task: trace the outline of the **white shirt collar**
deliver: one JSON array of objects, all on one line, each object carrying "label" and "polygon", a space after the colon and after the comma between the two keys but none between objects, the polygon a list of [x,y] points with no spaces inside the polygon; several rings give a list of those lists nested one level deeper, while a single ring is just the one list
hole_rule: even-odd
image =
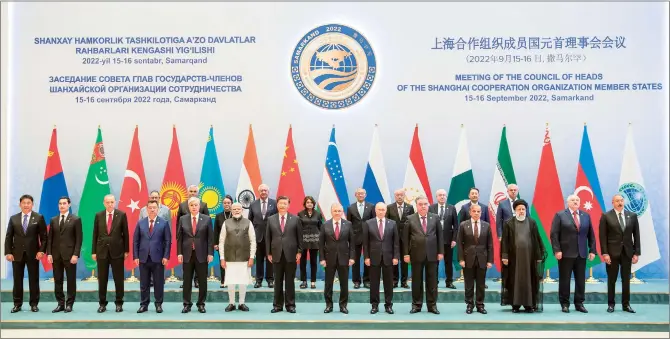
[{"label": "white shirt collar", "polygon": [[192,214],[190,214],[190,218],[193,219],[195,217],[197,219],[199,219],[199,215],[200,213],[194,215]]},{"label": "white shirt collar", "polygon": [[382,219],[378,218],[375,218],[377,219],[377,223],[378,225],[380,221],[385,224],[385,218],[380,218]]},{"label": "white shirt collar", "polygon": [[478,225],[481,225],[481,219],[475,221],[475,220],[471,218],[471,220],[470,220],[473,226],[476,221]]},{"label": "white shirt collar", "polygon": [[24,214],[22,211],[21,215],[22,214],[21,218],[23,219],[25,215],[26,216],[29,217],[26,219],[30,219],[32,212],[32,211],[27,214]]},{"label": "white shirt collar", "polygon": [[279,217],[280,220],[282,218],[280,217],[285,217],[285,219],[288,213],[282,215],[281,213],[277,213],[277,214]]},{"label": "white shirt collar", "polygon": [[342,223],[342,219],[341,218],[338,220],[334,220],[336,219],[331,220],[334,222],[332,223],[337,223],[341,224]]},{"label": "white shirt collar", "polygon": [[68,218],[69,214],[69,212],[65,212],[65,213],[60,215],[62,219],[62,216],[64,216],[66,220]]}]

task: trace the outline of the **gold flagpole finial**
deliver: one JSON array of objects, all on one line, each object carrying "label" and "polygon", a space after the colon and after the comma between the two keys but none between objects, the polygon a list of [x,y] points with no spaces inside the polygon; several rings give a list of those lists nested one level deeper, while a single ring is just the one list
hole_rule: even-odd
[{"label": "gold flagpole finial", "polygon": [[464,124],[461,124],[460,127],[463,128],[464,126]]},{"label": "gold flagpole finial", "polygon": [[546,121],[545,127],[548,127],[549,125],[548,121],[547,123]]},{"label": "gold flagpole finial", "polygon": [[374,127],[378,127],[378,123],[377,125],[375,122]]},{"label": "gold flagpole finial", "polygon": [[56,125],[54,123],[53,128],[56,129]]}]

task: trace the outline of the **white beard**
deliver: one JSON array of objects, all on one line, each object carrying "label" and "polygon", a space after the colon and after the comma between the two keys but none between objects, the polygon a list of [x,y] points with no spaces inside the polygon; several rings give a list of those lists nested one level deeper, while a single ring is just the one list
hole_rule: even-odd
[{"label": "white beard", "polygon": [[516,219],[519,221],[524,221],[526,217],[527,216],[518,216],[517,214]]}]

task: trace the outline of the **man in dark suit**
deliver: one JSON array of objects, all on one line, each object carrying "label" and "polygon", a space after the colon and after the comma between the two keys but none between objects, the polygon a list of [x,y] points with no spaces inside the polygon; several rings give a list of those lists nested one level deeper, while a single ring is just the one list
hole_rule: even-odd
[{"label": "man in dark suit", "polygon": [[[198,197],[199,193],[199,189],[197,185],[190,185],[188,188],[188,196],[186,201],[180,203],[177,213],[176,221],[175,230],[176,233],[179,225],[179,220],[185,215],[190,214],[190,209],[188,204],[188,200],[192,197]],[[210,216],[209,210],[206,202],[200,200],[200,206],[199,213],[205,215]],[[193,276],[194,285],[197,289],[199,286],[198,271]],[[183,289],[183,284],[179,287]]]},{"label": "man in dark suit", "polygon": [[[458,252],[458,259],[461,266],[464,270],[465,285],[466,313],[471,314],[476,304],[477,313],[488,314],[484,307],[485,291],[485,279],[487,269],[492,267],[493,257],[493,236],[488,222],[481,220],[482,207],[476,204],[472,204],[469,211],[470,219],[462,221],[459,227],[457,240]],[[476,285],[476,301],[472,301],[475,293],[475,283]]]},{"label": "man in dark suit", "polygon": [[385,302],[385,311],[389,314],[393,314],[392,304],[393,294],[393,285],[392,280],[393,278],[392,267],[397,264],[400,257],[399,235],[395,222],[386,218],[387,207],[382,201],[375,206],[376,217],[367,221],[363,230],[363,245],[365,265],[369,267],[371,287],[370,288],[370,302],[372,306],[370,313],[374,314],[378,313],[378,307],[380,300],[380,275],[383,279]]},{"label": "man in dark suit", "polygon": [[[69,213],[71,201],[69,197],[61,197],[58,202],[59,215],[52,218],[50,222],[51,230],[48,236],[47,249],[48,261],[53,264],[53,269],[55,293],[58,305],[52,312],[55,313],[63,311],[67,313],[71,312],[76,295],[76,270],[81,248],[83,236],[82,229],[82,223],[80,218]],[[67,301],[63,292],[64,273],[67,273]]]},{"label": "man in dark suit", "polygon": [[583,304],[584,300],[586,259],[593,260],[596,254],[596,243],[593,229],[589,215],[579,210],[580,198],[573,194],[567,198],[568,209],[557,212],[552,222],[550,237],[553,251],[559,265],[559,301],[564,313],[569,313],[570,284],[571,274],[574,274],[575,287],[574,298],[575,310],[584,313],[588,313]]},{"label": "man in dark suit", "polygon": [[467,204],[462,205],[458,215],[459,222],[463,222],[463,221],[471,219],[471,216],[469,215],[470,207],[473,204],[481,206],[481,220],[489,223],[490,221],[488,213],[488,208],[487,204],[482,204],[479,200],[479,188],[474,187],[469,190],[469,196],[470,202],[466,203]]},{"label": "man in dark suit", "polygon": [[412,308],[410,313],[420,312],[423,304],[424,280],[424,271],[425,277],[426,301],[429,313],[439,314],[436,304],[437,300],[437,270],[439,261],[443,259],[444,241],[438,216],[428,212],[429,206],[428,200],[424,195],[416,198],[417,213],[408,217],[403,236],[405,245],[402,249],[404,262],[412,265]]},{"label": "man in dark suit", "polygon": [[104,197],[104,202],[105,210],[98,212],[95,216],[93,228],[92,251],[92,258],[97,261],[98,274],[99,304],[98,313],[102,313],[106,311],[109,268],[111,266],[112,274],[115,286],[116,298],[115,297],[116,312],[122,312],[123,299],[124,295],[124,261],[129,253],[129,235],[127,217],[124,212],[114,208],[115,204],[115,199],[114,195],[110,194]]},{"label": "man in dark suit", "polygon": [[256,266],[255,270],[256,282],[253,288],[260,288],[264,276],[270,289],[274,287],[274,274],[272,261],[268,257],[265,235],[267,221],[269,217],[277,213],[277,201],[269,198],[269,188],[266,184],[261,184],[258,189],[260,198],[254,201],[249,207],[248,218],[253,224],[256,234],[256,240],[257,244],[256,251]]},{"label": "man in dark suit", "polygon": [[620,266],[621,268],[622,290],[622,307],[625,312],[635,313],[630,304],[630,283],[631,265],[637,263],[638,258],[641,254],[640,243],[640,234],[637,214],[630,212],[624,210],[624,197],[620,194],[615,194],[612,200],[613,209],[603,214],[600,220],[599,231],[601,249],[604,261],[607,265],[608,285],[608,307],[607,312],[611,313],[614,312],[615,300],[615,287]]},{"label": "man in dark suit", "polygon": [[453,285],[453,249],[456,245],[456,240],[458,232],[458,217],[454,206],[447,203],[447,193],[443,188],[436,191],[436,197],[438,202],[430,206],[429,212],[438,215],[442,232],[444,239],[444,263],[446,278],[446,288],[455,289],[457,288]]},{"label": "man in dark suit", "polygon": [[140,307],[136,313],[142,313],[147,312],[150,299],[150,276],[155,281],[154,288],[155,307],[157,313],[163,313],[162,307],[164,290],[164,267],[167,263],[170,257],[171,243],[171,231],[169,221],[158,216],[159,204],[155,201],[149,201],[147,204],[147,217],[139,220],[135,228],[133,240],[133,256],[136,266],[139,266],[140,272],[140,282],[141,296]]},{"label": "man in dark suit", "polygon": [[[394,192],[395,202],[387,206],[387,211],[386,218],[395,222],[400,236],[400,247],[401,253],[404,253],[405,239],[403,236],[404,232],[404,227],[407,221],[408,216],[415,213],[414,208],[411,204],[405,203],[405,189],[399,189]],[[408,263],[403,260],[393,268],[394,282],[394,287],[398,287],[398,282],[400,281],[402,288],[410,288],[407,283],[408,275]]]},{"label": "man in dark suit", "polygon": [[274,215],[267,218],[267,224],[265,238],[266,251],[268,260],[272,262],[275,275],[277,282],[274,286],[274,297],[272,313],[282,312],[285,303],[286,309],[289,313],[296,313],[295,298],[295,287],[294,280],[297,263],[301,257],[303,236],[302,235],[302,226],[300,218],[287,212],[290,201],[288,197],[284,196],[279,196],[276,204],[278,212]]},{"label": "man in dark suit", "polygon": [[[198,213],[201,211],[200,203],[200,199],[196,197],[192,197],[188,199],[189,210],[189,214],[181,217],[178,222],[177,235],[177,247],[178,261],[183,264],[184,281],[190,282],[195,271],[197,273],[199,282],[199,293],[196,305],[200,313],[206,313],[205,304],[207,293],[207,269],[208,265],[213,259],[213,234],[214,232],[211,217],[207,214]],[[189,283],[183,285],[183,306],[182,313],[187,313],[191,311],[192,304],[191,299],[192,293],[192,285]]]},{"label": "man in dark suit", "polygon": [[331,313],[333,310],[333,286],[335,274],[337,271],[340,287],[339,308],[341,313],[348,314],[347,306],[348,300],[348,280],[349,266],[353,265],[355,256],[354,233],[352,227],[352,223],[346,220],[342,219],[343,211],[343,207],[338,203],[331,205],[331,211],[332,219],[328,220],[320,230],[319,241],[319,251],[320,263],[325,269],[325,285],[324,294],[326,302],[326,307],[323,313]]},{"label": "man in dark suit", "polygon": [[[373,204],[365,201],[366,195],[366,190],[362,188],[357,188],[355,195],[357,201],[348,207],[347,212],[346,219],[352,223],[353,232],[354,256],[354,263],[352,269],[352,279],[355,289],[360,288],[361,281],[360,266],[360,257],[362,253],[363,241],[363,230],[365,226],[365,222],[370,219],[374,218],[375,213]],[[365,288],[370,288],[370,280],[368,266],[364,265],[362,281]]]},{"label": "man in dark suit", "polygon": [[23,288],[24,270],[27,265],[28,271],[30,297],[29,302],[32,312],[39,312],[38,306],[40,294],[39,281],[39,262],[45,253],[47,246],[47,227],[43,216],[36,212],[32,211],[33,205],[33,196],[25,194],[20,197],[20,206],[21,212],[10,217],[5,238],[5,252],[6,260],[12,262],[13,274],[13,296],[14,306],[10,313],[15,313],[21,311],[23,300]]},{"label": "man in dark suit", "polygon": [[499,202],[495,217],[498,242],[502,238],[504,221],[505,222],[516,215],[513,208],[513,203],[517,200],[518,196],[518,186],[515,184],[509,184],[507,187],[507,191],[508,197],[505,199]]}]

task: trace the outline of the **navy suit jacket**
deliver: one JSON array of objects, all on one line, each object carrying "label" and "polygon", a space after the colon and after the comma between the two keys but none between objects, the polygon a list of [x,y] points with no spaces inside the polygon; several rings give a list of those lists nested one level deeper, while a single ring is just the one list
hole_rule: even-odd
[{"label": "navy suit jacket", "polygon": [[576,225],[569,209],[567,209],[557,212],[553,220],[550,234],[553,253],[562,252],[562,258],[587,258],[588,253],[596,254],[596,245],[595,238],[590,216],[585,212],[578,210],[580,225],[578,232]]},{"label": "navy suit jacket", "polygon": [[502,239],[503,230],[503,226],[505,222],[514,216],[514,212],[510,203],[510,199],[508,198],[499,202],[498,207],[496,213],[496,223],[497,237]]},{"label": "navy suit jacket", "polygon": [[134,233],[133,240],[133,259],[139,259],[141,263],[146,263],[150,257],[151,262],[160,263],[163,258],[170,259],[171,243],[171,231],[169,221],[165,220],[160,217],[156,217],[154,224],[153,232],[149,234],[149,218],[145,217],[137,222]]},{"label": "navy suit jacket", "polygon": [[[464,221],[470,220],[471,218],[469,211],[470,210],[471,202],[469,202],[463,205],[462,204],[461,210],[459,211],[458,218],[460,224]],[[490,223],[490,221],[488,211],[488,205],[484,204],[479,201],[478,200],[478,205],[480,205],[481,209],[481,213],[480,220]]]}]

